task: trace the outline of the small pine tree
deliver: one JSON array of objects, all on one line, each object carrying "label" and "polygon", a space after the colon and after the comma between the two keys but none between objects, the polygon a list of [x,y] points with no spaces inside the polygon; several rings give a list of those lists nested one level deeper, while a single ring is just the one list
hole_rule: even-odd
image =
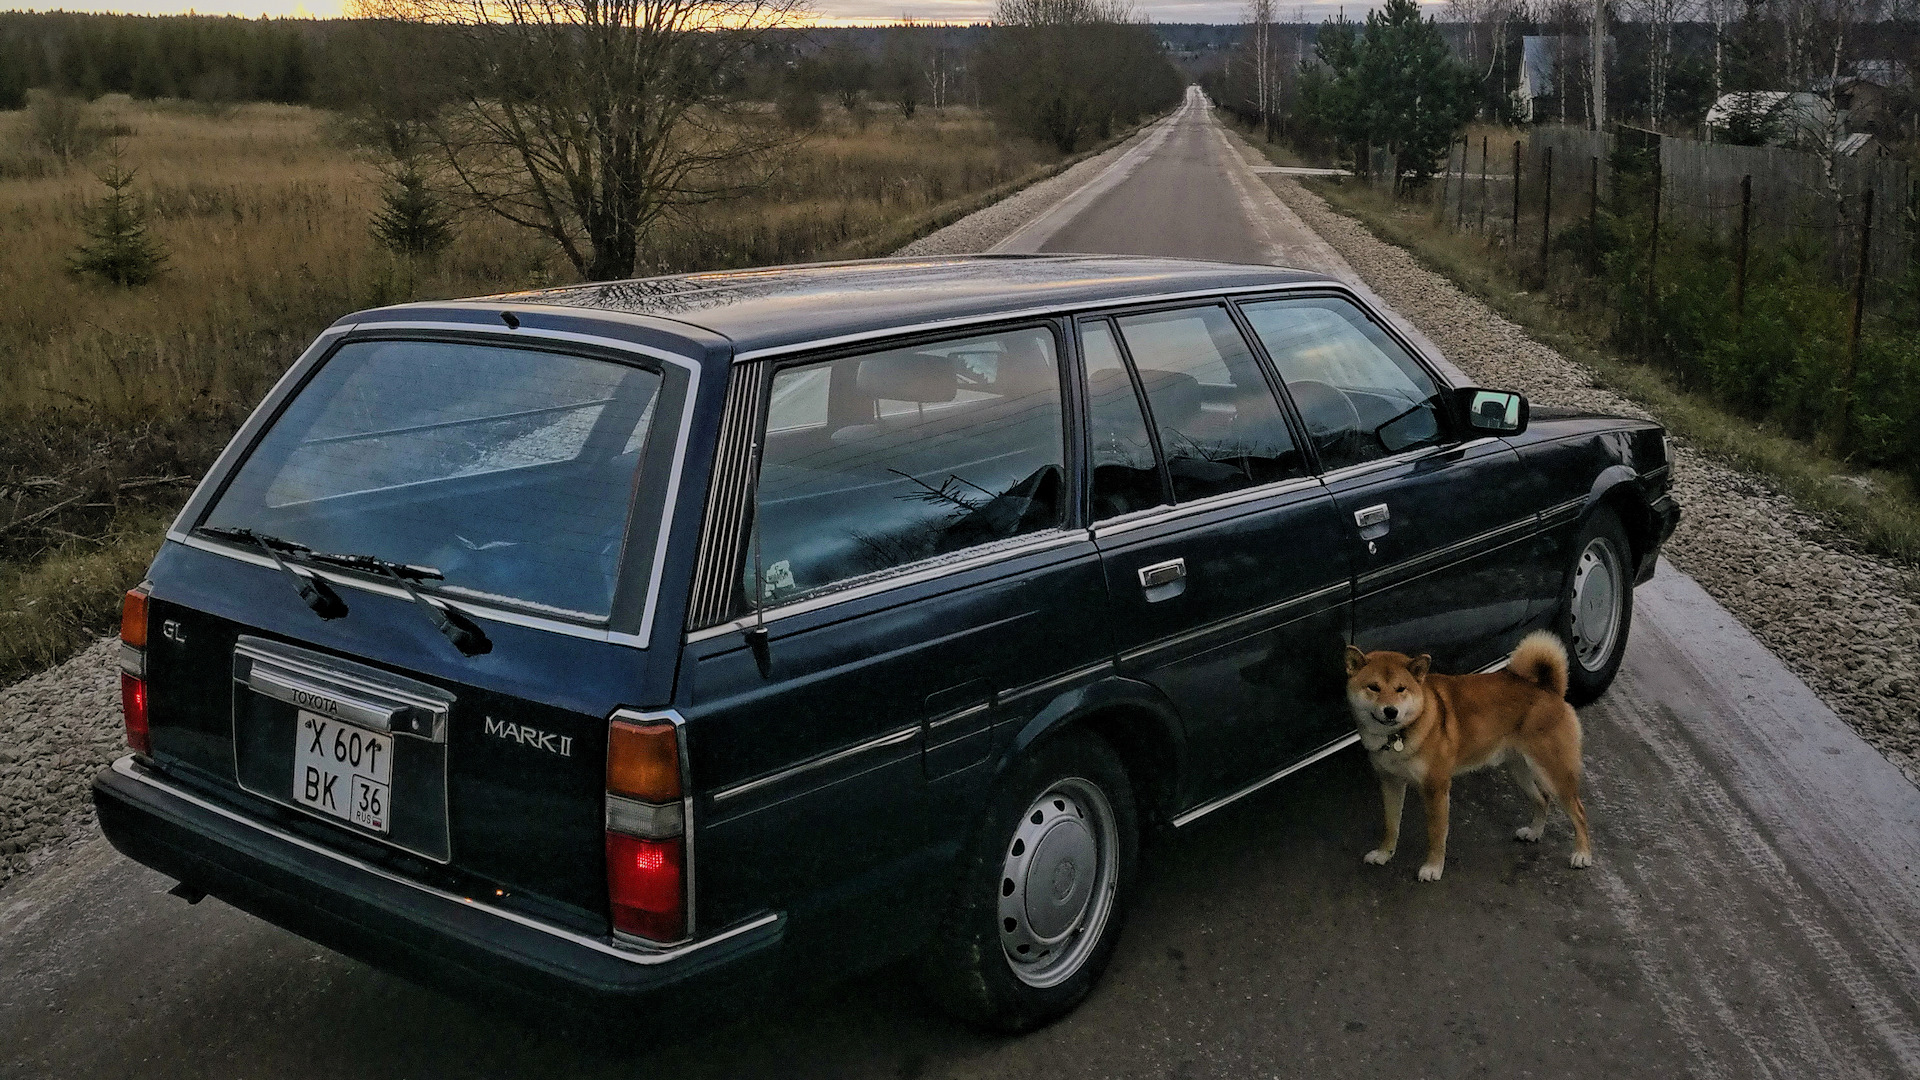
[{"label": "small pine tree", "polygon": [[384,209],[375,216],[371,228],[376,240],[398,254],[416,256],[432,256],[444,249],[453,237],[453,226],[438,198],[428,187],[425,179],[412,169],[406,169],[383,194]]},{"label": "small pine tree", "polygon": [[129,287],[148,283],[163,272],[168,255],[165,246],[148,231],[144,208],[129,192],[135,173],[112,163],[96,177],[109,189],[105,197],[83,209],[82,224],[88,238],[69,259],[71,273],[91,276],[116,284]]}]

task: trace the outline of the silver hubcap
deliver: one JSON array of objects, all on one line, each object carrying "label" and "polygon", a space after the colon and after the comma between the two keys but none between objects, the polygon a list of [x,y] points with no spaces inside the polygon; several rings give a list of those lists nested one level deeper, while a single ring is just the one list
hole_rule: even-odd
[{"label": "silver hubcap", "polygon": [[1594,537],[1582,552],[1575,570],[1571,609],[1571,630],[1576,658],[1585,670],[1596,671],[1604,667],[1611,655],[1618,635],[1620,616],[1620,560],[1611,542],[1606,537]]},{"label": "silver hubcap", "polygon": [[1014,974],[1025,983],[1040,989],[1058,984],[1077,972],[1099,939],[1110,912],[1117,879],[1114,857],[1118,844],[1114,815],[1104,794],[1090,781],[1070,777],[1056,784],[1027,808],[1007,846],[999,886],[998,911],[1003,951]]}]

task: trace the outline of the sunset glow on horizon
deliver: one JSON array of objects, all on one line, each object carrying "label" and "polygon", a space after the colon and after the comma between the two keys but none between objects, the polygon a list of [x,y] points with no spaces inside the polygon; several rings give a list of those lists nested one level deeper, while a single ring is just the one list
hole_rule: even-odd
[{"label": "sunset glow on horizon", "polygon": [[[146,2],[70,0],[57,4],[29,6],[13,10],[167,15],[190,14],[252,18],[340,18],[343,14],[346,0],[196,0],[190,6],[159,0]],[[989,21],[994,7],[992,0],[815,0],[817,15],[810,23],[821,27],[893,25],[908,19],[916,22],[964,25]],[[1243,21],[1244,4],[1235,0],[1135,0],[1138,13],[1149,21],[1233,24]],[[1362,16],[1373,4],[1318,0],[1306,3],[1290,3],[1276,2],[1276,15],[1287,21],[1321,21],[1343,11],[1350,17]],[[1429,0],[1423,0],[1423,6],[1437,6]]]}]

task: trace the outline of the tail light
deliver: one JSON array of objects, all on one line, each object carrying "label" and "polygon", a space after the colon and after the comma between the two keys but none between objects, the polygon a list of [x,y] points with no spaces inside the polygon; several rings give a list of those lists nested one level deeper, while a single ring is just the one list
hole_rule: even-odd
[{"label": "tail light", "polygon": [[661,721],[640,723],[617,720],[610,725],[607,765],[606,842],[609,905],[615,933],[660,945],[681,940],[689,935],[686,824],[679,733],[675,723]]},{"label": "tail light", "polygon": [[144,584],[126,592],[123,602],[120,638],[121,694],[127,745],[135,752],[144,755],[150,753],[146,672],[149,588]]}]

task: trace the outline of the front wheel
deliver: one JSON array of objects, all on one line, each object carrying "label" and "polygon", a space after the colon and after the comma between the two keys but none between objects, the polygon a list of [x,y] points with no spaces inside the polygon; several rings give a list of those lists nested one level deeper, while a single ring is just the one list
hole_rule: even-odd
[{"label": "front wheel", "polygon": [[1617,513],[1603,506],[1588,520],[1573,546],[1574,556],[1555,629],[1568,645],[1569,673],[1568,701],[1582,706],[1596,699],[1612,683],[1623,658],[1632,618],[1633,596],[1631,545]]},{"label": "front wheel", "polygon": [[1107,743],[1088,732],[1071,732],[1046,742],[1009,770],[962,860],[958,888],[926,958],[924,980],[935,999],[963,1020],[1000,1032],[1028,1031],[1069,1012],[1087,996],[1108,962],[1117,941],[1138,858],[1138,825],[1131,784],[1119,759]]}]

